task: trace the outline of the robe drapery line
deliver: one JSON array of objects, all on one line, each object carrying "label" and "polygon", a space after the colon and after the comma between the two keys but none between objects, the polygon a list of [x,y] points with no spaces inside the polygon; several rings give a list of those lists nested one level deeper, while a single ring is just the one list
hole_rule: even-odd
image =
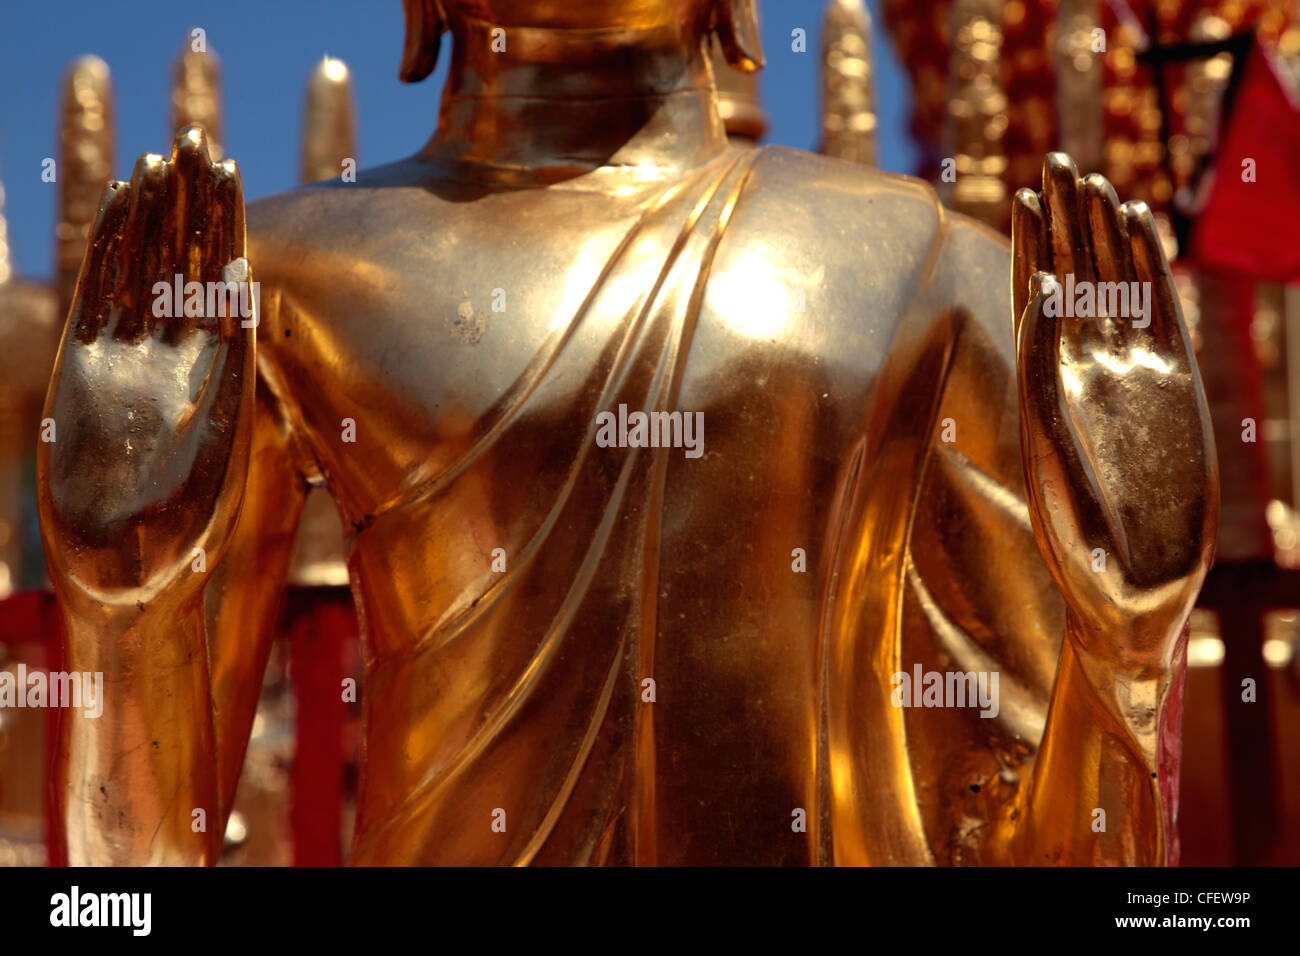
[{"label": "robe drapery line", "polygon": [[[676,400],[714,254],[757,156],[750,151],[731,151],[686,182],[674,185],[637,221],[549,355],[530,364],[527,381],[514,390],[517,398],[458,461],[408,499],[375,516],[354,538],[354,552],[391,522],[410,520],[437,505],[437,498],[515,427],[525,427],[536,402],[543,400],[547,373],[559,365],[565,347],[590,319],[597,330],[603,324],[618,345],[588,421],[572,423],[586,433],[594,428],[594,410],[640,394],[638,407],[665,409]],[[529,700],[567,641],[592,585],[597,567],[607,560],[638,563],[638,594],[630,599],[616,643],[609,653],[606,688],[556,793],[544,798],[548,808],[530,831],[526,843],[506,862],[529,863],[544,849],[549,832],[559,821],[613,708],[612,696],[636,694],[635,673],[653,673],[655,623],[658,612],[658,538],[667,468],[666,449],[628,449],[572,585],[553,612],[531,661],[487,712],[453,756],[426,769],[416,787],[357,838],[357,853],[420,819],[501,735]],[[374,675],[405,669],[430,653],[445,652],[479,632],[498,605],[547,557],[548,543],[558,527],[569,528],[571,500],[593,463],[591,434],[574,435],[577,453],[547,513],[503,574],[484,573],[478,597],[452,617],[444,616],[412,642],[371,662]],[[626,807],[627,855],[637,863],[654,862],[655,745],[652,710],[633,710],[632,742],[624,753],[623,796],[605,824],[608,830]],[[647,243],[667,251],[649,286],[625,281],[644,270],[643,251]],[[601,833],[590,845],[608,845],[608,833]]]}]

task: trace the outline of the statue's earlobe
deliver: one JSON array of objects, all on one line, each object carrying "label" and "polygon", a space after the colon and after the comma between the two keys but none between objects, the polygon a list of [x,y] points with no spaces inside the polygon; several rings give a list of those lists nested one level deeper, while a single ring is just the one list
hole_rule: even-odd
[{"label": "statue's earlobe", "polygon": [[713,26],[727,61],[735,69],[747,72],[754,72],[762,68],[765,62],[761,47],[756,0],[715,0]]},{"label": "statue's earlobe", "polygon": [[447,17],[439,0],[403,0],[405,15],[405,43],[399,76],[401,81],[409,83],[419,82],[431,74],[436,66],[442,35],[448,27]]}]

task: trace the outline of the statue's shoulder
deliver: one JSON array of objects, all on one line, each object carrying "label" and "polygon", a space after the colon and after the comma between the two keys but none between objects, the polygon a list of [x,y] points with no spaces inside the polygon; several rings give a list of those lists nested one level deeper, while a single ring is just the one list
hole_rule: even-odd
[{"label": "statue's shoulder", "polygon": [[929,302],[935,315],[952,306],[961,307],[1000,340],[1004,325],[1009,326],[1010,246],[1003,235],[969,218],[945,209],[931,185],[917,178],[884,172],[858,164],[783,147],[763,147],[757,151],[719,251],[715,274],[731,270],[787,286],[787,298],[794,297],[831,322],[830,334],[861,331],[862,317],[868,315],[877,333],[885,332],[920,302]]},{"label": "statue's shoulder", "polygon": [[864,250],[876,258],[904,257],[922,266],[928,256],[957,252],[955,246],[981,248],[986,255],[1009,256],[1008,241],[995,231],[944,208],[932,186],[923,180],[786,147],[768,146],[756,150],[735,227],[742,231],[778,227],[810,248],[829,253],[843,252],[860,260]]},{"label": "statue's shoulder", "polygon": [[926,226],[937,227],[942,215],[941,205],[933,188],[922,179],[887,172],[860,164],[783,146],[763,146],[755,150],[748,183],[752,200],[775,199],[779,193],[799,200],[800,204],[833,202],[845,207],[844,212],[861,213],[873,208],[905,210],[918,217],[917,226],[923,230]]},{"label": "statue's shoulder", "polygon": [[341,177],[300,186],[250,203],[246,209],[250,249],[255,255],[260,245],[268,253],[286,245],[295,249],[326,251],[333,245],[358,251],[356,245],[386,234],[421,202],[432,203],[434,199],[424,187],[428,177],[425,165],[413,158],[358,172],[345,182]]},{"label": "statue's shoulder", "polygon": [[753,229],[780,230],[808,248],[831,254],[842,251],[860,256],[862,243],[870,243],[879,251],[879,241],[888,238],[891,249],[921,251],[932,245],[943,226],[944,212],[933,189],[923,181],[787,147],[769,146],[756,149],[732,227],[743,233]]}]

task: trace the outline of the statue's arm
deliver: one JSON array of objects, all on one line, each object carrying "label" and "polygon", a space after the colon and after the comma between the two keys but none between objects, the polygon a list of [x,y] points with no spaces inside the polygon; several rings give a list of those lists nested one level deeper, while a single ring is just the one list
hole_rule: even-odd
[{"label": "statue's arm", "polygon": [[[243,752],[233,741],[255,701],[268,619],[288,546],[280,533],[296,516],[295,486],[283,484],[287,450],[268,399],[255,399],[255,316],[192,314],[159,306],[158,284],[181,273],[183,281],[248,283],[241,188],[234,163],[211,164],[200,130],[179,133],[171,158],[142,156],[130,183],[110,184],[96,221],[54,371],[45,412],[57,431],[38,453],[38,494],[47,563],[64,619],[65,669],[103,677],[100,712],[76,707],[61,712],[53,775],[56,854],[75,864],[213,863],[219,854],[226,810],[222,801],[224,778],[233,771],[218,758],[220,745]],[[205,619],[205,593],[220,588],[224,596],[210,634]]]},{"label": "statue's arm", "polygon": [[1078,621],[1069,615],[1043,740],[1012,818],[1000,820],[989,846],[988,863],[1028,865],[1167,865],[1173,837],[1172,798],[1178,784],[1175,767],[1160,760],[1161,731],[1169,721],[1170,698],[1184,662],[1175,660],[1166,667],[1136,675],[1119,674],[1110,662],[1086,661],[1077,648],[1096,636],[1081,633]]},{"label": "statue's arm", "polygon": [[[287,421],[269,388],[260,379],[257,384],[255,419],[249,471],[241,514],[228,550],[205,587],[205,621],[218,779],[219,826],[223,831],[232,806],[257,706],[268,656],[279,626],[283,592],[306,499],[307,482],[302,465],[304,458]],[[276,299],[263,296],[263,304],[273,307]]]},{"label": "statue's arm", "polygon": [[[999,864],[1158,864],[1168,859],[1177,768],[1177,710],[1183,667],[1182,629],[1208,562],[1216,512],[1214,457],[1203,400],[1148,212],[1119,206],[1101,180],[1089,180],[1065,203],[1085,219],[1027,220],[1027,197],[1018,197],[1015,296],[999,282],[1009,266],[1005,242],[966,220],[950,219],[929,292],[949,354],[909,543],[911,569],[904,604],[903,664],[919,661],[927,670],[996,670],[1001,698],[996,714],[983,717],[971,707],[907,711],[909,732],[943,744],[916,749],[912,766],[925,785],[922,809],[935,858]],[[1029,295],[1030,277],[1054,263],[1058,275],[1152,283],[1152,319],[1123,315],[1124,330],[1109,316],[1090,348],[1079,349],[1061,329],[1044,329],[1040,297]],[[1054,228],[1088,265],[1043,257]],[[1063,160],[1049,164],[1049,195],[1057,181],[1077,186]],[[1031,252],[1027,224],[1042,233]],[[1059,352],[1063,340],[1073,359],[1064,365]],[[1044,379],[1069,386],[1044,391]]]},{"label": "statue's arm", "polygon": [[[1217,463],[1204,392],[1152,214],[1141,202],[1120,205],[1108,182],[1096,174],[1081,180],[1068,156],[1052,153],[1045,163],[1042,195],[1024,189],[1016,197],[1013,220],[1013,300],[1021,451],[1029,509],[1040,553],[1066,603],[1064,638],[1041,747],[1014,817],[1004,825],[1000,853],[1006,862],[1161,865],[1168,862],[1177,778],[1177,726],[1169,727],[1185,669],[1184,625],[1210,563],[1218,518]],[[1100,316],[1054,306],[1067,275],[1077,287],[1122,284],[1136,292],[1126,309],[1118,298]]]},{"label": "statue's arm", "polygon": [[84,710],[70,709],[61,714],[53,778],[58,840],[70,864],[210,864],[217,860],[257,705],[304,498],[304,487],[286,432],[268,393],[259,387],[248,473],[242,508],[225,556],[208,574],[191,569],[190,574],[207,579],[203,589],[162,593],[142,606],[86,608],[82,601],[59,598],[65,622],[65,670],[105,674],[102,713],[92,719]]}]

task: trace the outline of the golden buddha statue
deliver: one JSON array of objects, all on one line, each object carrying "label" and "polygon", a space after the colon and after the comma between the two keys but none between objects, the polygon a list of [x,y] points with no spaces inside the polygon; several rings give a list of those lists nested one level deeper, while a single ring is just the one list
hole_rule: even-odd
[{"label": "golden buddha statue", "polygon": [[[716,108],[706,43],[714,33],[736,69],[762,64],[752,0],[408,0],[403,80],[426,78],[449,30],[453,61],[434,138],[413,158],[256,202],[245,215],[234,162],[212,163],[196,128],[105,191],[45,407],[58,439],[41,445],[39,495],[49,570],[67,619],[66,668],[105,672],[104,716],[65,715],[56,754],[57,832],[71,863],[211,863],[231,804],[306,488],[323,480],[348,526],[348,569],[365,635],[365,746],[351,860],[364,864],[1165,863],[1172,851],[1183,624],[1207,567],[1217,516],[1217,469],[1202,391],[1150,214],[1055,154],[1045,161],[1043,193],[1016,196],[1012,242],[941,207],[926,184],[791,149],[729,147]],[[260,315],[159,317],[155,284],[260,281]],[[1056,309],[1062,282],[1150,282],[1153,304],[1141,319]],[[983,708],[930,693],[951,674],[976,676]],[[674,428],[703,414],[692,448]],[[617,442],[597,441],[617,413]]]}]

